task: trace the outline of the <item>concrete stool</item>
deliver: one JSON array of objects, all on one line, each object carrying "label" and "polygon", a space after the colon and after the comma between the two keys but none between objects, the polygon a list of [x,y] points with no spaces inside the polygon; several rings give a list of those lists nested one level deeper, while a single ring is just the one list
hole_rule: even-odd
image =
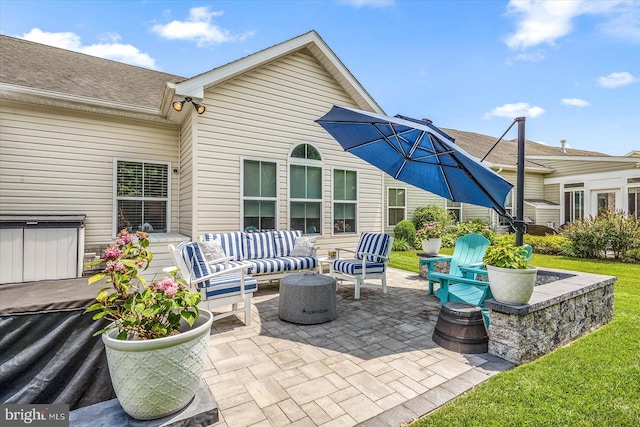
[{"label": "concrete stool", "polygon": [[303,324],[318,324],[336,319],[336,293],[337,287],[336,280],[329,276],[312,273],[306,274],[293,274],[285,276],[280,280],[279,297],[279,315],[280,319],[294,323]]}]

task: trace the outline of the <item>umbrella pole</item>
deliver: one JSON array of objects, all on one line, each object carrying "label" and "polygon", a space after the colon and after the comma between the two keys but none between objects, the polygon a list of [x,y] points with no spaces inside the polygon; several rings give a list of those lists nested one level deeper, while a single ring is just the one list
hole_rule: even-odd
[{"label": "umbrella pole", "polygon": [[518,117],[516,120],[518,124],[518,141],[517,164],[517,180],[516,219],[515,223],[516,231],[516,246],[523,246],[524,226],[524,168],[525,146],[525,117]]}]

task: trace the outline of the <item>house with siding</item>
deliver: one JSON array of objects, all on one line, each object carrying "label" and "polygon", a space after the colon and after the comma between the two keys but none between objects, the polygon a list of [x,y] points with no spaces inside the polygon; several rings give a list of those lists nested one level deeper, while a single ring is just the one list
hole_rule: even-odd
[{"label": "house with siding", "polygon": [[[335,247],[356,247],[360,232],[391,232],[397,220],[409,216],[415,207],[434,202],[456,211],[461,219],[482,217],[492,219],[489,209],[472,206],[457,206],[427,192],[395,181],[357,157],[347,153],[315,122],[335,104],[385,114],[379,106],[314,30],[310,32],[191,78],[162,73],[14,38],[0,35],[0,217],[0,284],[81,276],[85,262],[99,256],[121,228],[150,231],[154,258],[149,279],[171,263],[166,245],[193,239],[206,232],[232,232],[254,227],[260,229],[300,229],[316,236],[319,253]],[[568,149],[566,153],[534,143],[527,142],[526,215],[538,223],[562,223],[568,209],[563,204],[567,194],[574,200],[582,187],[585,202],[602,188],[613,188],[616,208],[633,188],[637,208],[638,180],[637,157],[633,160]],[[515,179],[515,155],[514,142],[506,142],[486,159],[490,166],[514,183]],[[445,129],[466,151],[481,158],[495,140],[483,135]],[[172,108],[173,102],[192,101],[183,103],[181,112]],[[193,107],[196,103],[207,108],[201,115]],[[609,187],[611,172],[616,174],[614,187]]]},{"label": "house with siding", "polygon": [[[75,274],[81,274],[83,262],[99,255],[121,228],[150,231],[154,258],[149,278],[171,264],[166,245],[196,238],[206,232],[230,232],[252,227],[260,229],[301,229],[316,236],[320,252],[333,247],[355,247],[362,231],[383,231],[383,173],[344,151],[315,121],[336,104],[382,113],[381,109],[315,31],[311,32],[191,78],[175,76],[5,36],[0,36],[0,201],[1,259],[12,267],[1,272],[0,283],[59,278],[60,265],[75,262]],[[70,232],[61,225],[65,216],[83,217],[82,225]],[[207,109],[199,115],[187,101],[178,112],[171,105],[188,97]],[[75,277],[68,271],[61,276]]]},{"label": "house with siding", "polygon": [[[524,216],[526,223],[548,226],[556,229],[560,226],[578,219],[597,215],[601,209],[621,210],[637,217],[640,215],[640,163],[634,151],[625,156],[610,156],[602,153],[569,148],[564,141],[555,147],[527,140],[525,144]],[[416,208],[430,204],[434,204],[445,208],[462,221],[479,218],[488,222],[495,228],[504,230],[508,223],[492,210],[484,207],[452,202],[428,192],[396,180],[386,174],[385,179],[385,231],[390,233],[400,219],[411,219]],[[471,132],[442,128],[444,132],[453,137],[458,145],[478,159],[487,158],[482,161],[512,184],[517,185],[517,140],[503,140],[492,150],[498,138]],[[506,209],[514,214],[516,186],[506,200]]]}]

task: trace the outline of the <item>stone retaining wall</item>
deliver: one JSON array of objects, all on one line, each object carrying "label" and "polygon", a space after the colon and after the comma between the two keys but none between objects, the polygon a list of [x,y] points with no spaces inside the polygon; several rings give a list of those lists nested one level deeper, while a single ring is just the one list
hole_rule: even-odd
[{"label": "stone retaining wall", "polygon": [[535,287],[533,295],[528,304],[519,306],[498,303],[494,300],[488,300],[485,305],[490,308],[489,353],[516,364],[520,364],[532,361],[608,323],[613,317],[614,301],[613,303],[615,277],[574,272],[571,277]]}]

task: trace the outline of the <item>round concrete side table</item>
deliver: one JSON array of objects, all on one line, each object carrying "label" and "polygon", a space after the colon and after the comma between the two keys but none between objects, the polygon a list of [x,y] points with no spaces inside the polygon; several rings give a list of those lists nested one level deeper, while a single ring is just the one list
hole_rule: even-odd
[{"label": "round concrete side table", "polygon": [[285,276],[280,280],[279,297],[279,317],[283,320],[299,324],[318,324],[334,320],[336,316],[336,280],[329,276],[313,273],[293,274]]}]

